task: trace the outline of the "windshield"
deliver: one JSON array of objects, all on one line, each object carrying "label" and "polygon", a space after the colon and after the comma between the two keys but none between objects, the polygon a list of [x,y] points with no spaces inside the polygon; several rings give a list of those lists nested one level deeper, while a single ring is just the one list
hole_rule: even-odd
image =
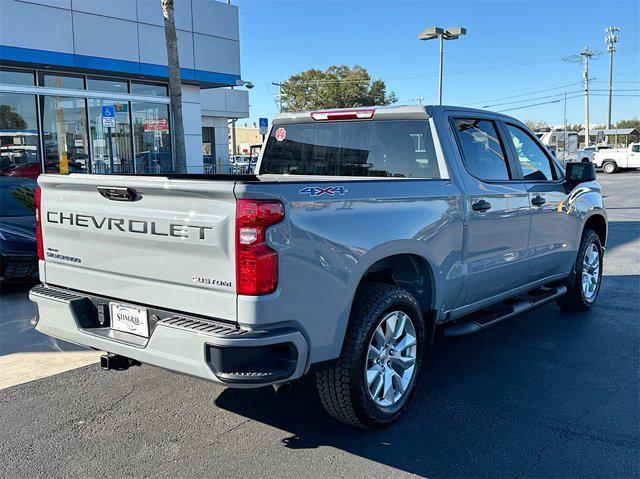
[{"label": "windshield", "polygon": [[429,123],[425,120],[393,120],[391,121],[350,121],[289,124],[273,128],[266,144],[260,168],[260,174],[317,175],[328,176],[382,177],[440,179],[440,172],[433,144]]},{"label": "windshield", "polygon": [[37,185],[35,181],[11,178],[0,178],[0,216],[5,217],[14,216],[35,216],[34,192]]}]

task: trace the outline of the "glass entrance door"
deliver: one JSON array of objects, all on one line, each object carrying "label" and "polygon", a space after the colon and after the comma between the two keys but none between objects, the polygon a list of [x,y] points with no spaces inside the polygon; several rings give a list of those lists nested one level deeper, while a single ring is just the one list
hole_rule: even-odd
[{"label": "glass entrance door", "polygon": [[85,100],[81,98],[50,96],[41,96],[42,120],[42,130],[44,147],[45,173],[88,173],[88,142],[87,138]]},{"label": "glass entrance door", "polygon": [[[90,131],[92,149],[91,172],[101,174],[135,173],[133,164],[131,128],[128,102],[120,102],[112,100],[96,99],[88,99]],[[115,124],[109,119],[105,120],[102,115],[102,106],[115,106]]]}]

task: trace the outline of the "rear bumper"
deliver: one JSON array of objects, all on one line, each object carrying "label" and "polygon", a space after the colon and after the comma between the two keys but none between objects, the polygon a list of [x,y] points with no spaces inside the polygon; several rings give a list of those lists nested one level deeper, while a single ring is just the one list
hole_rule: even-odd
[{"label": "rear bumper", "polygon": [[45,334],[73,343],[113,353],[177,372],[210,380],[231,387],[255,387],[289,381],[302,376],[307,366],[308,345],[301,332],[290,327],[281,327],[259,331],[238,329],[235,325],[149,308],[150,322],[150,338],[146,338],[110,329],[107,321],[100,324],[108,299],[56,287],[38,285],[31,290],[29,297],[37,305],[38,313],[36,329]]}]

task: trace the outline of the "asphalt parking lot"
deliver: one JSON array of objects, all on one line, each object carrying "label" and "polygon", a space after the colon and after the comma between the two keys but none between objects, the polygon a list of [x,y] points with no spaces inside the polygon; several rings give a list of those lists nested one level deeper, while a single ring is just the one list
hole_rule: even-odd
[{"label": "asphalt parking lot", "polygon": [[[269,388],[248,391],[226,390],[213,384],[142,365],[124,372],[104,372],[94,364],[0,390],[0,476],[9,477],[377,477],[640,477],[640,171],[599,177],[604,187],[610,223],[604,282],[597,307],[585,314],[565,314],[552,304],[522,316],[498,328],[473,337],[452,341],[437,339],[411,411],[402,420],[386,430],[370,432],[351,429],[326,417],[309,380],[301,381],[287,396],[278,396]],[[0,298],[0,358],[11,354],[75,348],[52,342],[27,326],[33,312],[25,297],[29,285],[5,287]]]}]

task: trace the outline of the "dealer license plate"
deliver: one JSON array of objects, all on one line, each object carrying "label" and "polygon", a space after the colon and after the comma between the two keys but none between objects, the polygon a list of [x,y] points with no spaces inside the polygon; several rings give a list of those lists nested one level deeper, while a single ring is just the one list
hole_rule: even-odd
[{"label": "dealer license plate", "polygon": [[111,302],[110,307],[111,328],[117,330],[149,338],[148,316],[146,308],[142,308],[126,304]]}]

